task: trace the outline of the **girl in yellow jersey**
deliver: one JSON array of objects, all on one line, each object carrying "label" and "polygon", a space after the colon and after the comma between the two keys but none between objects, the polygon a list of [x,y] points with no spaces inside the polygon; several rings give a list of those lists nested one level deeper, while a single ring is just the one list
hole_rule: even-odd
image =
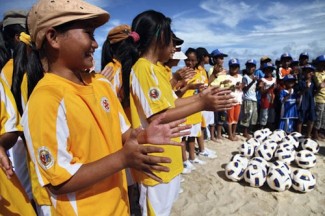
[{"label": "girl in yellow jersey", "polygon": [[4,215],[8,216],[15,215],[36,215],[36,214],[29,200],[25,191],[16,175],[13,170],[13,168],[9,159],[7,156],[6,151],[14,145],[22,129],[19,123],[20,118],[16,108],[15,102],[9,88],[0,80],[0,118],[1,122],[0,129],[0,165],[2,169],[0,172],[0,215]]},{"label": "girl in yellow jersey", "polygon": [[[220,90],[216,88],[209,88],[205,91],[201,93],[185,99],[178,99],[174,93],[165,69],[159,62],[166,62],[171,58],[174,51],[171,27],[170,29],[171,20],[159,12],[150,10],[138,14],[133,20],[131,29],[140,35],[140,39],[136,45],[140,55],[138,61],[133,65],[130,77],[130,99],[132,123],[133,127],[143,126],[145,129],[149,123],[163,114],[166,122],[177,119],[182,118],[202,110],[217,110],[226,109],[232,106],[233,99],[228,90]],[[154,173],[161,178],[163,183],[158,182],[148,176],[139,174],[138,179],[140,182],[140,205],[143,211],[142,215],[169,215],[173,204],[178,195],[180,184],[180,174],[183,169],[181,146],[164,146],[165,152],[158,154],[161,156],[167,156],[171,158],[173,162],[169,165],[170,173],[156,172]]]},{"label": "girl in yellow jersey", "polygon": [[39,0],[31,9],[27,19],[28,27],[33,45],[40,55],[45,71],[44,77],[38,82],[30,97],[22,119],[27,146],[40,184],[49,191],[54,215],[129,215],[126,179],[124,169],[130,167],[144,172],[158,181],[162,180],[152,172],[169,172],[164,163],[170,163],[170,158],[146,155],[164,151],[161,147],[139,145],[139,143],[154,143],[159,144],[166,143],[179,145],[170,138],[184,135],[180,130],[187,129],[187,126],[177,126],[185,121],[181,120],[165,124],[160,124],[164,116],[151,124],[146,130],[140,129],[132,130],[123,110],[109,82],[102,75],[84,72],[93,66],[93,54],[98,45],[94,38],[94,30],[109,20],[109,15],[106,11],[80,0],[69,1],[63,0],[50,1],[46,0]]}]

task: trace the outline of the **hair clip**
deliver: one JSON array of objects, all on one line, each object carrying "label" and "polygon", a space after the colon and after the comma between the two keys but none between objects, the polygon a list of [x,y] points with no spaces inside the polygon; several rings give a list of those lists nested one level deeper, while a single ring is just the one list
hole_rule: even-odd
[{"label": "hair clip", "polygon": [[135,43],[139,41],[140,39],[140,37],[138,33],[134,31],[133,31],[129,33],[129,36],[132,37]]}]

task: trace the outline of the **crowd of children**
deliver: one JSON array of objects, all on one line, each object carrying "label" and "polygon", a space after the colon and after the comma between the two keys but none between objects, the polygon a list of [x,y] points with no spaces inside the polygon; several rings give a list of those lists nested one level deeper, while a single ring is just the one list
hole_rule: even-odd
[{"label": "crowd of children", "polygon": [[[184,41],[176,36],[171,29],[171,19],[163,14],[153,10],[144,11],[134,18],[131,25],[119,25],[110,30],[102,47],[101,72],[95,73],[93,54],[98,45],[94,37],[94,30],[108,21],[110,17],[107,11],[81,0],[68,1],[64,0],[40,0],[28,11],[10,11],[5,14],[0,39],[0,65],[1,69],[0,84],[1,103],[0,148],[1,179],[0,190],[0,215],[87,215],[91,214],[102,215],[169,215],[173,204],[181,191],[182,173],[187,174],[196,169],[196,164],[206,165],[204,158],[217,158],[216,152],[205,146],[204,139],[208,138],[216,142],[222,141],[225,130],[229,140],[238,141],[241,128],[245,138],[249,138],[252,131],[258,127],[281,128],[288,132],[299,131],[306,125],[306,136],[310,138],[312,131],[315,139],[324,138],[322,131],[325,127],[325,55],[317,57],[311,64],[308,60],[308,53],[302,53],[298,63],[287,53],[283,54],[279,63],[276,67],[268,56],[262,56],[259,67],[256,71],[257,62],[253,59],[247,60],[245,69],[241,71],[239,59],[231,58],[228,63],[229,70],[224,69],[224,58],[229,56],[217,49],[209,53],[204,47],[190,48],[184,53],[180,50]],[[177,66],[180,60],[184,60],[186,66],[172,73],[172,67]],[[208,64],[212,65],[209,71],[205,69]]]}]

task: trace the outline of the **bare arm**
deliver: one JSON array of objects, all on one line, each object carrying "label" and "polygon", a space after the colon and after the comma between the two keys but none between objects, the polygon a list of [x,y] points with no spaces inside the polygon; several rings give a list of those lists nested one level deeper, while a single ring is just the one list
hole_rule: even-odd
[{"label": "bare arm", "polygon": [[21,132],[10,132],[3,134],[0,138],[0,165],[1,167],[5,172],[9,180],[13,174],[14,174],[13,169],[11,162],[8,157],[6,153],[6,150],[10,149],[16,142],[19,134]]},{"label": "bare arm", "polygon": [[[176,107],[166,110],[166,116],[163,120],[162,123],[173,121],[181,118],[185,118],[190,115],[204,110],[213,111],[227,110],[232,107],[235,103],[233,96],[231,96],[229,90],[220,89],[216,87],[210,87],[199,94],[186,98],[178,99],[174,102]],[[162,113],[159,113],[149,118],[149,121],[151,121],[159,116]]]}]

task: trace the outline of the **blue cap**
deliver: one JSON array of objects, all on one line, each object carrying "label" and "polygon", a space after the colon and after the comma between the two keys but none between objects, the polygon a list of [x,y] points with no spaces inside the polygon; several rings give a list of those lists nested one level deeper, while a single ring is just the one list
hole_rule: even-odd
[{"label": "blue cap", "polygon": [[234,65],[238,65],[239,67],[240,63],[239,60],[237,58],[233,58],[229,60],[228,65],[230,66]]},{"label": "blue cap", "polygon": [[299,57],[300,60],[302,57],[306,57],[309,58],[309,56],[308,52],[302,52]]},{"label": "blue cap", "polygon": [[254,64],[256,67],[257,63],[256,60],[252,59],[248,59],[250,60],[247,60],[245,64],[247,65],[248,64]]},{"label": "blue cap", "polygon": [[291,74],[286,75],[283,79],[285,81],[296,80],[296,77]]},{"label": "blue cap", "polygon": [[325,55],[321,55],[317,57],[315,61],[316,61],[316,63],[320,62],[324,62],[325,60]]},{"label": "blue cap", "polygon": [[309,69],[313,71],[317,70],[316,69],[315,67],[310,64],[308,64],[304,66],[303,65],[302,70],[304,70]]},{"label": "blue cap", "polygon": [[262,66],[262,70],[266,69],[267,68],[271,68],[273,71],[275,68],[275,67],[273,63],[271,62],[266,62],[268,63],[264,63]]},{"label": "blue cap", "polygon": [[281,60],[285,58],[289,58],[292,59],[292,55],[291,57],[290,53],[286,53],[288,52],[284,53],[281,55]]},{"label": "blue cap", "polygon": [[227,57],[228,55],[224,53],[223,53],[218,49],[216,49],[212,51],[210,55],[212,57],[220,56]]}]

